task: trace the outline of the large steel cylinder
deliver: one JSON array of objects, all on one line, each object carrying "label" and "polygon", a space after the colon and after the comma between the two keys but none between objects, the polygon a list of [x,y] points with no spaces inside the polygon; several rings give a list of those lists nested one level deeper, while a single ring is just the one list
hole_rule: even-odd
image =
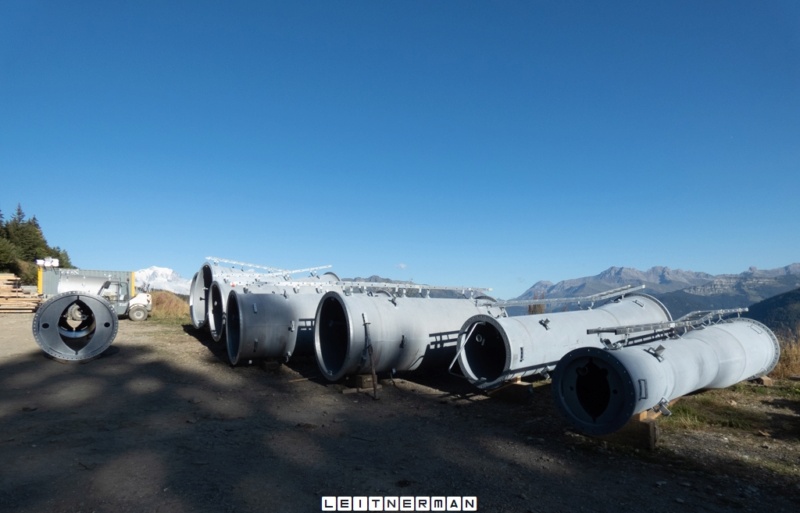
[{"label": "large steel cylinder", "polygon": [[208,327],[208,322],[209,308],[208,310],[210,288],[215,278],[215,273],[217,277],[223,273],[220,267],[205,263],[194,277],[190,289],[190,296],[189,300],[190,306],[190,313],[194,328]]},{"label": "large steel cylinder", "polygon": [[319,368],[327,380],[336,381],[349,374],[374,372],[414,370],[422,364],[446,366],[455,356],[458,330],[467,318],[480,313],[490,314],[494,307],[478,305],[475,300],[464,298],[453,299],[422,297],[396,297],[385,293],[348,295],[332,290],[322,297],[316,313],[314,342],[315,354]]},{"label": "large steel cylinder", "polygon": [[[194,276],[190,288],[189,304],[192,323],[195,328],[207,327],[215,341],[219,341],[224,333],[224,318],[226,298],[232,284],[243,285],[255,282],[265,275],[253,272],[243,272],[233,269],[205,263]],[[213,286],[216,281],[218,290],[212,291]]]},{"label": "large steel cylinder", "polygon": [[[313,345],[313,323],[318,302],[322,294],[339,280],[334,273],[325,273],[322,277],[312,276],[299,281],[268,281],[255,277],[242,286],[229,286],[223,310],[217,309],[217,300],[223,298],[222,286],[212,286],[210,324],[212,337],[219,337],[220,321],[226,337],[233,336],[227,345],[229,360],[234,365],[243,360],[282,358],[287,359],[297,352],[310,352]],[[295,327],[287,334],[280,327]],[[237,323],[231,328],[227,327],[229,322]],[[266,296],[282,297],[280,301]],[[237,310],[232,313],[227,310],[232,307]]]},{"label": "large steel cylinder", "polygon": [[74,291],[54,296],[41,305],[35,314],[32,326],[34,338],[41,349],[56,360],[67,362],[87,361],[96,358],[110,346],[116,335],[118,328],[118,317],[112,305],[101,296]]},{"label": "large steel cylinder", "polygon": [[215,342],[219,342],[223,337],[225,330],[225,317],[227,305],[226,300],[228,295],[232,289],[232,284],[223,280],[214,280],[209,288],[208,297],[208,306],[207,323],[210,334],[212,338]]},{"label": "large steel cylinder", "polygon": [[611,433],[623,427],[633,415],[652,408],[665,408],[669,401],[698,390],[710,388],[725,388],[744,380],[763,376],[772,370],[778,362],[780,351],[778,340],[766,326],[754,320],[737,318],[691,331],[679,338],[613,349],[583,348],[571,351],[559,362],[553,374],[553,391],[556,404],[574,426],[585,433],[597,435]]},{"label": "large steel cylinder", "polygon": [[206,285],[202,268],[200,271],[194,274],[190,287],[189,302],[191,320],[194,327],[198,329],[205,326],[207,318],[207,290],[212,280],[208,279],[208,285]]},{"label": "large steel cylinder", "polygon": [[228,355],[231,364],[236,365],[242,361],[279,358],[287,360],[296,353],[311,353],[313,346],[315,314],[323,291],[318,288],[305,286],[281,292],[265,293],[250,293],[239,290],[231,290],[228,296],[226,319],[226,334]]},{"label": "large steel cylinder", "polygon": [[228,297],[231,291],[237,288],[243,289],[259,282],[263,290],[277,290],[268,283],[258,281],[264,276],[257,273],[227,273],[217,275],[210,285],[207,297],[207,325],[212,338],[215,342],[219,342],[226,335],[226,321]]},{"label": "large steel cylinder", "polygon": [[616,299],[593,309],[498,318],[482,315],[471,317],[462,326],[459,341],[458,361],[463,373],[472,384],[485,389],[496,387],[509,380],[536,374],[544,374],[552,370],[564,354],[578,347],[603,345],[598,335],[587,335],[586,330],[600,326],[612,326],[662,322],[672,320],[669,312],[657,299],[644,294],[634,293]]}]

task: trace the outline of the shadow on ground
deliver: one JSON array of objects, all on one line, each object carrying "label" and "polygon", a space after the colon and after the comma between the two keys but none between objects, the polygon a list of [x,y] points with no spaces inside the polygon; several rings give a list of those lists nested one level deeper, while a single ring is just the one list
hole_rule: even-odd
[{"label": "shadow on ground", "polygon": [[[0,503],[7,512],[106,512],[319,512],[321,496],[477,496],[481,512],[576,511],[667,511],[677,506],[717,512],[749,504],[741,483],[725,481],[698,469],[684,469],[664,461],[650,461],[629,451],[616,451],[572,434],[553,409],[548,389],[509,401],[472,392],[459,378],[428,373],[398,375],[393,385],[385,380],[377,401],[362,393],[344,394],[341,386],[316,378],[308,358],[276,367],[257,365],[231,368],[223,347],[193,328],[124,325],[114,344],[115,351],[89,363],[65,365],[48,359],[37,349],[0,361]],[[762,496],[758,507],[792,512],[793,491]]]}]

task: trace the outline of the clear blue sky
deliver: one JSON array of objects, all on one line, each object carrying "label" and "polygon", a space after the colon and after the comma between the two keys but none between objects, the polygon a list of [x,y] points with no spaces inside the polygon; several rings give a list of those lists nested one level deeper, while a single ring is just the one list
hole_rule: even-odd
[{"label": "clear blue sky", "polygon": [[497,298],[516,297],[538,280],[554,281],[596,274],[611,266],[649,267],[657,265],[714,273],[738,273],[750,267],[773,268],[800,261],[800,7],[797,1],[610,2],[464,1],[62,1],[3,0],[0,4],[0,207],[7,219],[20,203],[28,216],[36,215],[50,244],[66,249],[76,267],[136,270],[153,265],[171,267],[189,279],[210,255],[290,269],[330,264],[341,277],[377,275],[422,283],[492,287]]}]

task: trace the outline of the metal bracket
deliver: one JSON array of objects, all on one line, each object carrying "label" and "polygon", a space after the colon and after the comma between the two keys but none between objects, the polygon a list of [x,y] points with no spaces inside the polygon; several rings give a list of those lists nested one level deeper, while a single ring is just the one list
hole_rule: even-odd
[{"label": "metal bracket", "polygon": [[665,350],[665,346],[660,345],[656,348],[650,347],[645,350],[645,351],[653,356],[660,362],[664,360],[662,354]]},{"label": "metal bracket", "polygon": [[373,386],[373,399],[377,400],[377,377],[374,364],[373,349],[369,333],[369,325],[370,323],[367,319],[366,313],[362,313],[362,318],[365,331],[365,349],[366,355],[362,352],[362,362],[367,356],[369,360]]},{"label": "metal bracket", "polygon": [[726,309],[706,311],[696,311],[685,315],[677,320],[655,323],[636,325],[607,327],[592,329],[587,329],[587,334],[600,333],[612,333],[618,335],[627,335],[635,333],[640,333],[645,331],[664,332],[681,328],[690,329],[694,329],[712,322],[718,322],[722,321],[725,315],[738,314],[749,311],[747,308],[738,308],[734,309]]},{"label": "metal bracket", "polygon": [[573,303],[580,305],[585,302],[589,304],[589,309],[592,308],[595,302],[618,297],[623,297],[627,294],[634,291],[644,289],[644,285],[635,286],[628,285],[588,296],[581,297],[563,298],[540,299],[522,300],[494,301],[493,304],[504,307],[513,306],[524,306],[542,304]]},{"label": "metal bracket", "polygon": [[662,398],[658,404],[651,409],[654,411],[660,413],[665,416],[669,416],[673,413],[668,408],[669,403],[666,398]]},{"label": "metal bracket", "polygon": [[607,350],[615,350],[619,349],[625,345],[621,342],[613,342],[609,339],[607,339],[601,338],[601,342]]},{"label": "metal bracket", "polygon": [[368,349],[371,347],[371,343],[369,333],[369,325],[370,323],[367,319],[366,313],[362,313],[362,325],[364,326],[365,338],[365,343],[363,351],[362,349],[361,360],[362,364],[366,361],[369,353]]},{"label": "metal bracket", "polygon": [[[458,345],[458,349],[453,359],[448,367],[448,373],[454,376],[466,379],[466,376],[457,374],[458,373],[453,372],[453,367],[456,363],[461,353],[464,349],[466,342],[470,338],[472,334],[479,324],[485,324],[480,322],[476,322],[470,328],[469,332],[465,333],[460,333],[458,338],[459,342]],[[461,342],[463,336],[464,343]]]}]

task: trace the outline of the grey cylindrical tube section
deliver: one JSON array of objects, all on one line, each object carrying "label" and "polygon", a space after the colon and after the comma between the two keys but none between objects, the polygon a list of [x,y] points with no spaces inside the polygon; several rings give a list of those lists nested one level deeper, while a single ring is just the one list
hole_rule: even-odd
[{"label": "grey cylindrical tube section", "polygon": [[[488,307],[477,306],[475,300],[422,297],[395,297],[385,294],[347,294],[333,291],[325,294],[320,301],[316,315],[314,346],[317,363],[322,374],[330,381],[337,381],[346,375],[371,372],[373,365],[375,372],[414,370],[422,364],[446,366],[455,355],[458,331],[466,319],[479,313],[489,313]],[[367,349],[370,344],[373,350],[371,360]]]},{"label": "grey cylindrical tube section", "polygon": [[725,388],[744,380],[762,376],[770,372],[778,362],[780,351],[778,340],[768,328],[757,321],[740,318],[694,330],[677,339],[630,346],[614,350],[594,348],[582,348],[569,352],[558,364],[553,374],[553,391],[556,404],[575,427],[589,434],[607,434],[622,428],[633,415],[698,390],[710,388]]},{"label": "grey cylindrical tube section", "polygon": [[207,308],[206,310],[207,300],[207,289],[204,282],[203,273],[202,269],[194,274],[190,287],[189,301],[191,321],[194,327],[198,329],[206,325]]},{"label": "grey cylindrical tube section", "polygon": [[207,324],[212,338],[215,342],[219,342],[225,334],[225,316],[227,305],[227,298],[232,288],[232,285],[222,280],[214,280],[210,287],[208,295],[208,307]]},{"label": "grey cylindrical tube section", "polygon": [[228,296],[231,290],[237,289],[241,290],[255,284],[266,291],[276,290],[269,283],[260,281],[261,275],[257,273],[223,272],[218,271],[210,285],[207,296],[207,325],[212,339],[216,342],[222,341],[226,334],[226,319]]},{"label": "grey cylindrical tube section", "polygon": [[602,327],[631,325],[669,321],[671,317],[666,308],[656,299],[644,294],[631,294],[602,305],[594,309],[499,318],[483,315],[478,315],[467,320],[461,329],[461,333],[458,360],[463,373],[471,383],[481,388],[492,388],[512,379],[548,372],[553,369],[562,356],[574,348],[588,346],[603,346],[597,334],[587,335],[587,329]]},{"label": "grey cylindrical tube section", "polygon": [[226,336],[229,361],[234,365],[250,360],[281,358],[287,360],[294,354],[303,353],[311,353],[313,345],[315,314],[322,294],[311,287],[304,287],[296,292],[288,293],[247,293],[232,289],[228,295],[226,319]]},{"label": "grey cylindrical tube section", "polygon": [[190,288],[190,295],[189,299],[190,309],[190,313],[193,325],[196,328],[208,327],[209,306],[209,296],[211,285],[216,278],[224,274],[219,267],[208,264],[204,264],[198,272],[193,278]]},{"label": "grey cylindrical tube section", "polygon": [[297,282],[285,281],[278,283],[255,280],[245,287],[229,290],[224,318],[229,360],[233,365],[250,360],[281,358],[287,360],[295,354],[310,354],[313,350],[314,324],[318,303],[323,294],[340,279],[334,273],[325,273],[322,277],[312,276]]},{"label": "grey cylindrical tube section", "polygon": [[41,305],[35,314],[32,326],[34,338],[41,349],[55,359],[67,362],[87,361],[98,357],[112,344],[118,329],[118,318],[113,306],[101,296],[72,291],[60,294],[51,298]]},{"label": "grey cylindrical tube section", "polygon": [[[207,263],[194,275],[190,288],[189,301],[191,318],[193,326],[198,329],[204,327],[208,328],[214,340],[219,342],[224,334],[224,317],[226,305],[227,295],[233,286],[244,286],[258,281],[263,275],[252,272],[244,272]],[[217,282],[216,291],[211,291],[215,282]]]}]

